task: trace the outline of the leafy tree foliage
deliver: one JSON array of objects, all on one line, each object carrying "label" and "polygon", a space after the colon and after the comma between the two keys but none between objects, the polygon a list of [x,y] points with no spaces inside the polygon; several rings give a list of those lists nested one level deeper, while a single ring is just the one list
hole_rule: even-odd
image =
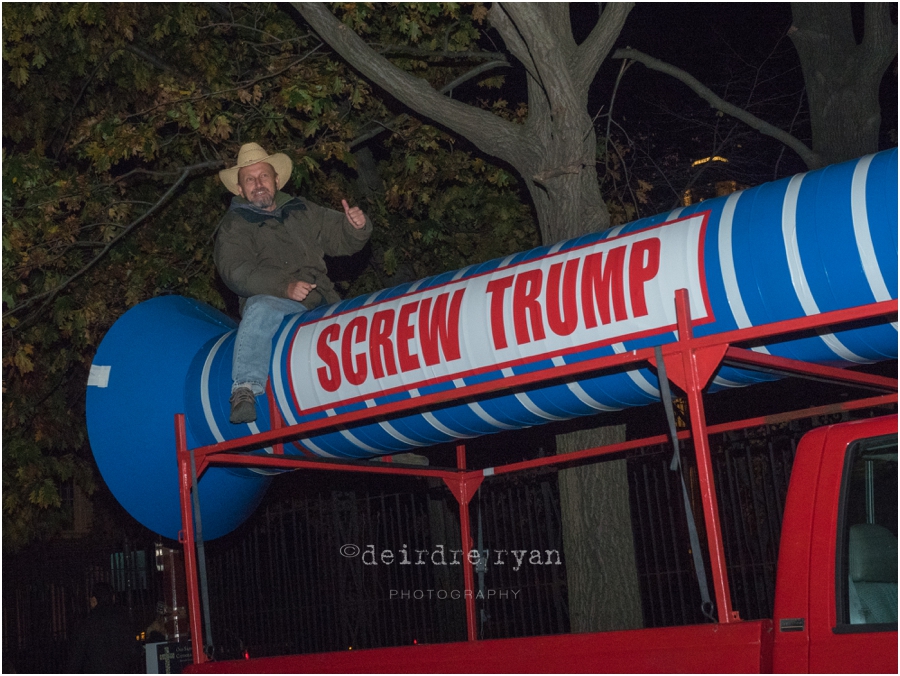
[{"label": "leafy tree foliage", "polygon": [[[3,11],[3,441],[3,543],[9,549],[52,534],[67,522],[60,485],[71,480],[90,492],[96,482],[85,430],[84,395],[91,358],[108,327],[131,306],[157,294],[178,293],[227,309],[230,295],[217,279],[212,260],[212,237],[228,202],[215,171],[233,162],[240,144],[251,140],[291,155],[296,165],[290,190],[335,207],[343,196],[362,203],[377,222],[370,259],[347,293],[354,294],[527,248],[537,243],[536,229],[511,174],[472,153],[443,132],[399,111],[345,66],[300,21],[269,4],[37,3],[8,5]],[[480,6],[406,4],[385,12],[366,5],[342,5],[344,14],[392,59],[441,86],[456,87],[480,74],[496,55],[478,51]],[[518,109],[497,98],[496,79],[470,83],[477,104],[515,120]],[[357,151],[375,135],[377,190],[365,190],[356,179]]]}]

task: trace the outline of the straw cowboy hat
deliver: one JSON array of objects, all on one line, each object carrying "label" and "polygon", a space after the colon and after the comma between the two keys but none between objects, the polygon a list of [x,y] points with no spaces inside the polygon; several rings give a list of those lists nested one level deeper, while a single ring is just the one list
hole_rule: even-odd
[{"label": "straw cowboy hat", "polygon": [[240,195],[240,190],[238,184],[238,173],[241,168],[253,165],[262,162],[267,162],[273,167],[277,175],[276,184],[277,190],[286,184],[292,172],[292,161],[287,155],[280,153],[269,155],[258,143],[249,143],[241,146],[238,153],[236,166],[218,172],[220,179],[226,188],[235,195]]}]

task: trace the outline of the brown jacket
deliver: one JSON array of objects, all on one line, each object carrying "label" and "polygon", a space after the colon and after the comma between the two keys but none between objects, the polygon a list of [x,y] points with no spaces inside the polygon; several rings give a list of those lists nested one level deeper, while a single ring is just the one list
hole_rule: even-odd
[{"label": "brown jacket", "polygon": [[323,256],[350,255],[361,250],[371,235],[372,225],[368,217],[364,228],[357,230],[348,221],[344,213],[316,205],[302,198],[292,198],[284,193],[277,192],[275,212],[263,212],[241,197],[235,197],[219,228],[215,246],[215,263],[222,278],[228,287],[243,299],[260,294],[287,298],[287,287],[294,281],[305,281],[317,285],[303,303],[309,309],[341,300],[329,278]]}]

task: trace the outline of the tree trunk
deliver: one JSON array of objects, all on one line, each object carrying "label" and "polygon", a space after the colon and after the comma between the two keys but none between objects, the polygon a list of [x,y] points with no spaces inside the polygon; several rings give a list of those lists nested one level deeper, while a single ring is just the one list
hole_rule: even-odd
[{"label": "tree trunk", "polygon": [[793,24],[789,33],[800,58],[809,102],[812,130],[812,145],[823,166],[852,159],[878,150],[881,118],[878,94],[884,72],[897,55],[897,27],[890,22],[887,3],[866,3],[863,40],[859,45],[854,37],[850,3],[815,3],[793,2],[792,6]]},{"label": "tree trunk", "polygon": [[[611,631],[641,628],[643,623],[630,514],[629,489],[626,471],[626,460],[612,460],[561,470],[559,474],[560,499],[562,512],[564,557],[567,576],[571,632]],[[557,453],[561,454],[626,440],[624,426],[577,431],[557,437]]]},{"label": "tree trunk", "polygon": [[596,176],[596,132],[587,108],[588,89],[599,67],[613,45],[633,4],[613,3],[606,5],[590,35],[578,46],[573,41],[568,3],[493,3],[488,20],[499,31],[511,53],[523,64],[528,74],[528,117],[524,125],[501,119],[491,113],[444,96],[425,81],[399,69],[371,48],[357,35],[336,19],[324,4],[314,3],[291,3],[327,43],[363,75],[417,113],[440,124],[472,142],[480,151],[511,164],[522,177],[533,201],[544,244],[609,227],[609,219]]},{"label": "tree trunk", "polygon": [[531,106],[528,125],[529,135],[535,139],[539,154],[537,163],[531,154],[513,158],[513,164],[525,180],[535,209],[543,244],[550,244],[592,232],[606,230],[610,224],[608,211],[601,195],[596,170],[596,136],[590,116],[586,113],[586,101],[579,108],[554,114],[549,110],[535,110],[546,107],[539,97]]},{"label": "tree trunk", "polygon": [[542,241],[547,244],[573,238],[583,234],[605,230],[610,227],[610,217],[599,190],[596,171],[592,164],[583,166],[570,173],[540,181],[530,181],[528,186],[540,227]]},{"label": "tree trunk", "polygon": [[[574,40],[568,3],[493,3],[488,20],[500,34],[508,50],[526,68],[528,85],[528,116],[525,124],[512,123],[479,108],[445,97],[426,82],[394,66],[333,16],[323,3],[291,3],[321,37],[364,76],[416,112],[471,141],[478,149],[513,166],[522,178],[534,204],[544,245],[609,227],[609,216],[599,189],[596,172],[596,132],[587,108],[588,89],[619,34],[633,3],[606,3],[595,26],[579,45]],[[623,462],[566,470],[564,507],[563,518],[567,568],[573,631],[641,627],[640,599],[636,578],[627,483]],[[592,436],[586,445],[604,443]],[[560,443],[565,449],[569,443],[565,436]]]},{"label": "tree trunk", "polygon": [[811,117],[813,145],[824,166],[849,160],[877,151],[881,118],[877,90],[863,82],[844,82],[838,87],[828,87],[817,74],[812,81],[808,80],[807,92],[811,101],[816,100]]}]

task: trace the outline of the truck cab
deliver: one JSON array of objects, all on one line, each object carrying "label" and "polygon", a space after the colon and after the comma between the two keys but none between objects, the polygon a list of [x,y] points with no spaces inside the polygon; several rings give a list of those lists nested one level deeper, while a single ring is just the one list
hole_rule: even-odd
[{"label": "truck cab", "polygon": [[898,494],[897,415],[839,424],[814,430],[801,439],[795,460],[785,508],[778,567],[775,604],[773,670],[777,672],[835,672],[876,673],[897,672],[897,544]]}]

